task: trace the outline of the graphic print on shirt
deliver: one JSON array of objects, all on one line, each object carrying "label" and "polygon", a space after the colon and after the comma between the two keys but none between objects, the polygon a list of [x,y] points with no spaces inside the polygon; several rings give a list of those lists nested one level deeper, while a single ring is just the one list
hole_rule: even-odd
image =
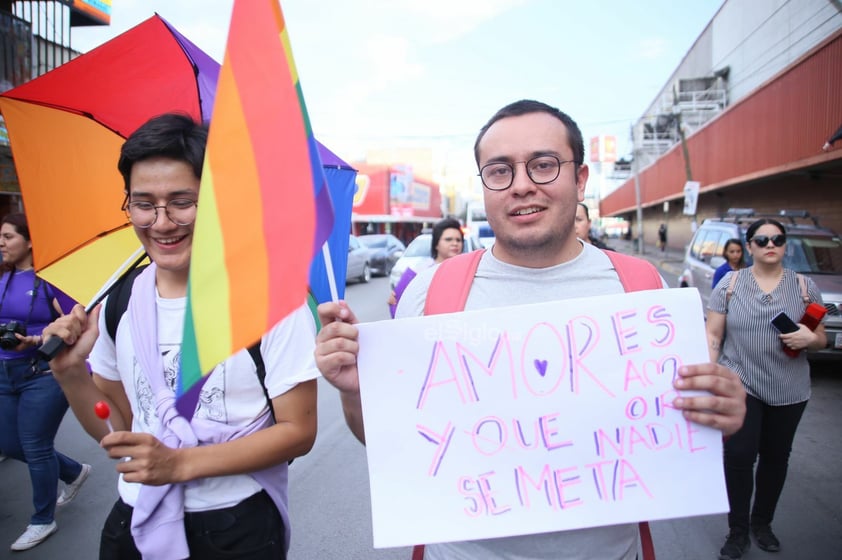
[{"label": "graphic print on shirt", "polygon": [[134,388],[140,414],[139,420],[142,426],[150,426],[154,424],[154,419],[156,416],[153,392],[146,376],[142,371],[136,357],[133,360],[133,374]]},{"label": "graphic print on shirt", "polygon": [[202,418],[224,423],[227,423],[227,415],[225,403],[225,394],[226,366],[223,361],[209,376],[200,393],[198,405],[194,417]]}]

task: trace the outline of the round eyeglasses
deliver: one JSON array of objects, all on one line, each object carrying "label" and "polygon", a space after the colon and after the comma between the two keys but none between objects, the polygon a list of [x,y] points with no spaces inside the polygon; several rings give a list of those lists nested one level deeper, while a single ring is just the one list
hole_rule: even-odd
[{"label": "round eyeglasses", "polygon": [[485,165],[480,169],[479,175],[484,186],[488,189],[494,191],[500,191],[508,189],[513,183],[515,172],[515,164],[524,163],[527,175],[533,183],[540,185],[550,183],[557,179],[562,165],[568,163],[578,163],[574,160],[561,160],[555,156],[549,155],[535,157],[525,162],[493,162]]},{"label": "round eyeglasses", "polygon": [[150,202],[142,201],[130,202],[124,205],[124,210],[128,218],[133,225],[140,228],[149,228],[157,221],[159,208],[164,210],[168,219],[175,224],[181,226],[188,226],[196,220],[197,206],[196,200],[179,198],[171,200],[165,205],[155,205]]}]

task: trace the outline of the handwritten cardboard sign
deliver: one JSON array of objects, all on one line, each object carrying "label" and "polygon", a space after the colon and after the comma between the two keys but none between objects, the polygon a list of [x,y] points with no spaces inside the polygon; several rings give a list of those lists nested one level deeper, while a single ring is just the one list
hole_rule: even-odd
[{"label": "handwritten cardboard sign", "polygon": [[720,432],[687,421],[671,405],[678,394],[671,385],[679,365],[708,362],[700,298],[694,289],[662,290],[382,322],[360,325],[359,367],[371,489],[375,548],[499,537],[724,512],[728,508],[723,475]]}]

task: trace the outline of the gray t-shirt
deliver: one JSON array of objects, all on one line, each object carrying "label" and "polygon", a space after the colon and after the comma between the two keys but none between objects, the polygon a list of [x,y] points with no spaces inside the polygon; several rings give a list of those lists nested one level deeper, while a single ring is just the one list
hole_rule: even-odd
[{"label": "gray t-shirt", "polygon": [[[547,268],[535,269],[516,266],[499,261],[488,251],[482,256],[465,306],[466,310],[535,303],[582,297],[623,293],[623,287],[609,259],[603,251],[586,244],[581,254],[571,261]],[[432,544],[426,547],[425,560],[455,560],[496,559],[519,560],[588,560],[603,558],[634,560],[638,550],[638,528],[635,523],[602,527],[473,541]],[[421,272],[409,285],[400,300],[395,318],[422,316],[427,292],[436,267]]]}]

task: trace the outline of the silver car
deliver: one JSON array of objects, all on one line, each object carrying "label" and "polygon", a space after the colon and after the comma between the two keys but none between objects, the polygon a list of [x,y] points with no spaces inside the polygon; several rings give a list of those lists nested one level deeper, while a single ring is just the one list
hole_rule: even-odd
[{"label": "silver car", "polygon": [[[679,287],[697,287],[706,309],[712,289],[712,279],[715,270],[725,262],[723,251],[726,240],[733,238],[740,239],[745,246],[745,231],[752,222],[762,217],[778,219],[786,228],[787,240],[783,266],[812,278],[820,291],[827,313],[824,324],[828,339],[828,346],[823,350],[810,354],[811,359],[831,358],[842,361],[842,239],[833,231],[820,226],[817,220],[804,211],[783,211],[774,215],[760,215],[749,209],[731,209],[724,217],[705,220],[697,230],[687,249],[683,271],[679,278]],[[747,264],[751,264],[750,256],[745,252]]]},{"label": "silver car", "polygon": [[350,235],[348,251],[348,256],[346,274],[346,284],[353,281],[364,282],[369,282],[372,276],[370,259],[371,255],[370,250],[363,245],[356,236]]}]

